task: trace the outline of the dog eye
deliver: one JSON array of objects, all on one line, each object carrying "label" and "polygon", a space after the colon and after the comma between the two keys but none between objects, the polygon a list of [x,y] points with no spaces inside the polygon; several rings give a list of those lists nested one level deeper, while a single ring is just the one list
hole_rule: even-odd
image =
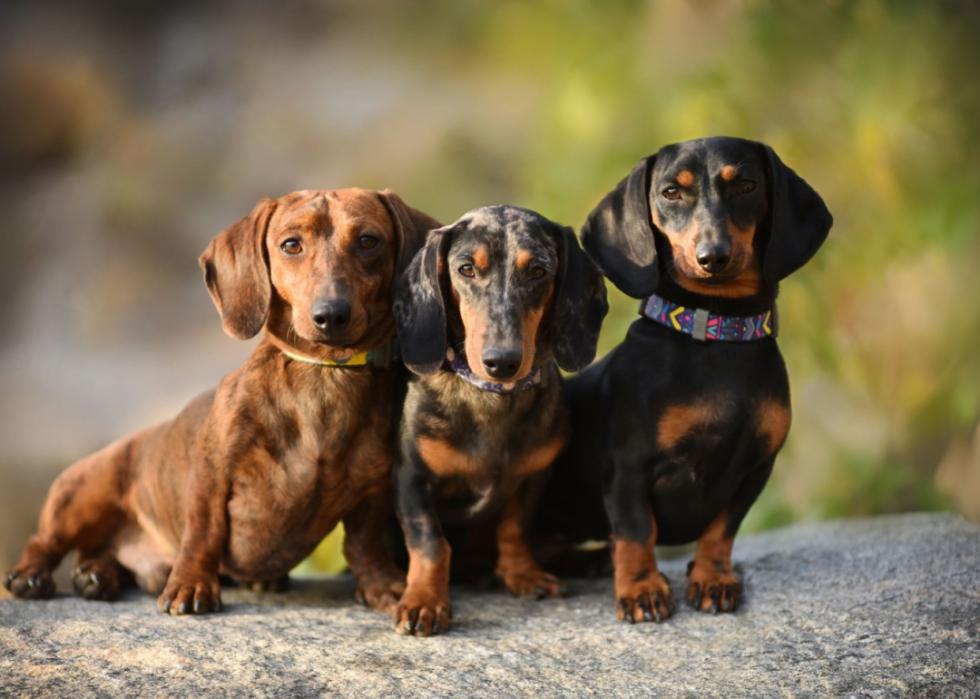
[{"label": "dog eye", "polygon": [[295,238],[290,238],[280,243],[280,249],[288,255],[299,255],[303,250],[302,246],[299,240]]},{"label": "dog eye", "polygon": [[737,188],[738,193],[742,194],[746,194],[751,192],[755,190],[756,184],[754,181],[745,179],[747,180],[742,180],[738,183]]},{"label": "dog eye", "polygon": [[547,270],[541,266],[536,266],[531,268],[529,274],[530,278],[534,280],[542,279],[547,274]]},{"label": "dog eye", "polygon": [[358,237],[358,243],[360,248],[366,250],[370,250],[375,248],[380,244],[380,240],[377,236],[366,234],[364,234]]},{"label": "dog eye", "polygon": [[458,272],[463,276],[469,278],[475,277],[475,270],[472,264],[467,263],[463,265],[458,268]]},{"label": "dog eye", "polygon": [[662,194],[663,197],[669,200],[679,200],[681,196],[680,188],[674,185],[670,185],[663,189]]}]

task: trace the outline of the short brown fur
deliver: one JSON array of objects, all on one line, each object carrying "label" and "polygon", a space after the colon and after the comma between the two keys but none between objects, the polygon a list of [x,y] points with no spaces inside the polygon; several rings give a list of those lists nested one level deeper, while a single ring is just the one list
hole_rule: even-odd
[{"label": "short brown fur", "polygon": [[[31,538],[6,584],[17,596],[44,597],[54,593],[51,573],[66,553],[79,550],[79,592],[104,599],[118,594],[119,573],[124,566],[148,592],[159,595],[159,607],[174,614],[220,610],[219,572],[253,585],[274,586],[343,519],[349,535],[344,547],[364,601],[383,610],[393,606],[404,582],[376,541],[391,510],[389,490],[399,373],[382,367],[328,368],[290,359],[281,348],[318,360],[336,359],[389,342],[395,328],[390,312],[395,270],[420,247],[425,232],[439,223],[407,206],[392,193],[350,189],[331,192],[307,191],[261,201],[250,214],[215,238],[201,257],[206,282],[228,333],[244,339],[264,329],[266,336],[243,366],[225,377],[216,389],[194,399],[176,418],[119,441],[69,467],[53,484],[40,518],[38,533]],[[327,292],[350,298],[351,323],[341,342],[323,342],[309,317],[312,301]],[[366,233],[382,240],[376,254],[361,254],[353,246]],[[303,254],[287,258],[280,245],[288,237],[300,239]],[[101,577],[111,581],[99,590]]]}]

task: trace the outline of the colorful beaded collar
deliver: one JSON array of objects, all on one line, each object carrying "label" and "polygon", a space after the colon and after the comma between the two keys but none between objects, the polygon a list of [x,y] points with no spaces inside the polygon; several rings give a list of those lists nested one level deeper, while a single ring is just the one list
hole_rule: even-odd
[{"label": "colorful beaded collar", "polygon": [[641,315],[652,321],[691,336],[696,340],[705,341],[745,342],[776,336],[776,317],[775,308],[760,314],[751,316],[729,316],[712,313],[707,310],[687,307],[674,303],[654,294],[647,298],[641,305]]}]

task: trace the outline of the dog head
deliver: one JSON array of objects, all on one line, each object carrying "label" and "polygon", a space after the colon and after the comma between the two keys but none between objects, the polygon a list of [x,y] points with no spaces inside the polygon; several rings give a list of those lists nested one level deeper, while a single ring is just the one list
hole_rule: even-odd
[{"label": "dog head", "polygon": [[520,381],[537,365],[553,358],[566,370],[579,370],[594,358],[599,329],[607,307],[602,277],[580,248],[571,229],[559,225],[534,212],[512,206],[494,206],[473,210],[451,225],[432,231],[400,282],[395,308],[403,360],[415,373],[426,374],[439,370],[450,344],[463,351],[471,372],[485,380],[504,383]]},{"label": "dog head", "polygon": [[641,298],[655,292],[662,272],[668,274],[678,285],[696,293],[730,297],[751,296],[776,287],[778,282],[808,261],[826,238],[833,220],[821,197],[765,144],[735,138],[719,137],[675,143],[642,160],[590,214],[582,232],[583,244],[607,276],[628,295]]},{"label": "dog head", "polygon": [[427,231],[440,225],[435,220],[405,205],[396,194],[359,189],[297,191],[279,198],[261,200],[250,213],[214,238],[199,259],[209,292],[229,336],[247,340],[264,328],[278,343],[328,359],[377,346],[389,338],[395,328],[391,314],[394,280],[419,248]]}]

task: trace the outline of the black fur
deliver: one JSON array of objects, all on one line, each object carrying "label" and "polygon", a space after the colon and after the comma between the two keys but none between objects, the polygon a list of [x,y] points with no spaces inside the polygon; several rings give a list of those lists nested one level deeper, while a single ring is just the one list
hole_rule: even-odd
[{"label": "black fur", "polygon": [[[774,337],[748,342],[704,342],[640,317],[631,326],[624,341],[606,357],[565,384],[563,391],[571,410],[571,439],[554,467],[540,506],[534,534],[541,547],[613,538],[646,543],[655,521],[657,544],[679,544],[697,540],[716,517],[725,518],[725,536],[733,536],[769,477],[777,451],[755,419],[764,404],[789,408],[789,379]],[[611,280],[625,292],[639,298],[655,292],[671,301],[725,315],[752,315],[773,307],[778,281],[805,263],[825,239],[832,220],[819,195],[764,145],[739,139],[713,138],[672,145],[643,160],[590,214],[582,232],[585,248]],[[760,285],[754,294],[732,298],[721,295],[729,276],[707,279],[697,293],[683,287],[687,279],[677,270],[669,237],[654,225],[654,215],[667,228],[696,230],[700,236],[725,237],[730,223],[747,228],[756,223],[753,257],[745,268],[761,270]],[[667,447],[658,438],[662,419],[672,408],[695,405],[712,415]],[[664,192],[681,170],[693,183],[671,201]],[[726,181],[718,175],[724,164],[738,164],[738,176]],[[718,288],[718,294],[701,292]]]}]

